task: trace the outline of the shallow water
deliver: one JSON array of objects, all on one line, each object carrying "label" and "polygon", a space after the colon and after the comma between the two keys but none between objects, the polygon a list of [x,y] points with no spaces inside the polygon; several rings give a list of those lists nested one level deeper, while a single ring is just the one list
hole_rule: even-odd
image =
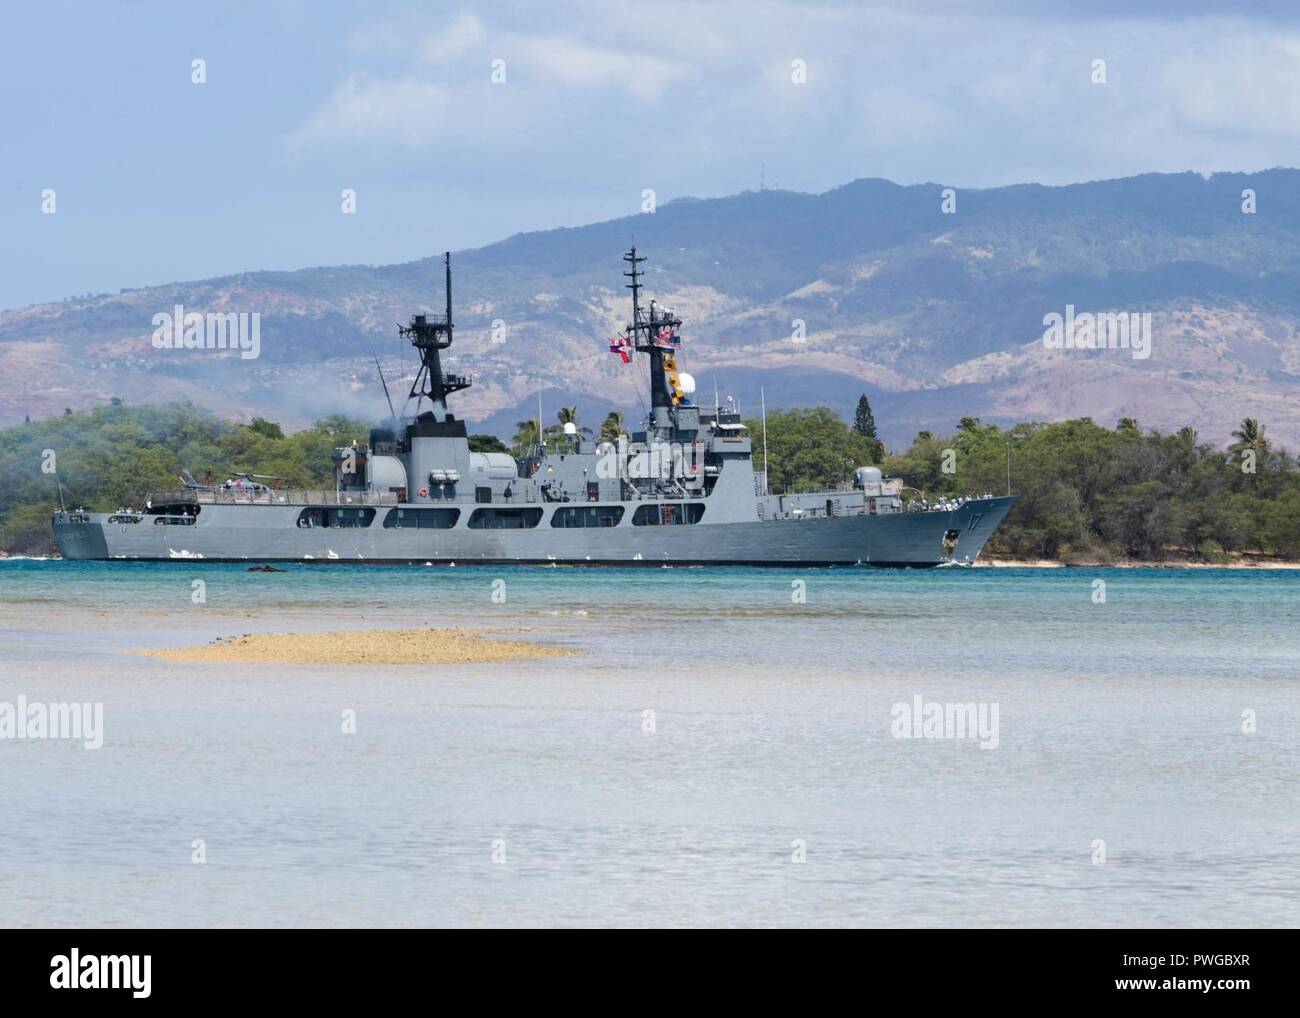
[{"label": "shallow water", "polygon": [[[255,574],[235,565],[0,562],[0,700],[103,702],[104,748],[63,740],[1,740],[0,923],[7,925],[549,925],[1296,925],[1300,918],[1300,573],[1227,570],[841,570],[291,567]],[[581,657],[473,666],[352,667],[175,665],[122,652],[260,630],[393,628],[424,624],[528,628],[533,639],[578,647]],[[997,740],[894,738],[892,708],[923,700],[997,705]],[[343,710],[356,711],[356,734],[341,732]],[[206,863],[191,862],[195,838],[206,842]],[[1255,731],[1243,732],[1243,711],[1254,711]]]}]

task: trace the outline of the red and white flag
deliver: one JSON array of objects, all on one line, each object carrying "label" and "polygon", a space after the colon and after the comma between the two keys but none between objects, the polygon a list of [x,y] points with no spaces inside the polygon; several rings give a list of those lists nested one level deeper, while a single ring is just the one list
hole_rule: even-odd
[{"label": "red and white flag", "polygon": [[612,339],[610,345],[610,351],[619,354],[625,364],[630,363],[630,359],[629,352],[632,346],[630,338],[624,334],[619,334]]}]

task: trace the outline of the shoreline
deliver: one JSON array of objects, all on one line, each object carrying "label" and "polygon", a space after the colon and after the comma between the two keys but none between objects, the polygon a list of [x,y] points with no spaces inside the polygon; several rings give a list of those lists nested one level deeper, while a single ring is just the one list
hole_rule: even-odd
[{"label": "shoreline", "polygon": [[1107,562],[1098,560],[1065,561],[1048,559],[1018,559],[983,556],[971,565],[978,568],[1104,569],[1178,569],[1275,571],[1300,570],[1300,561],[1273,559],[1250,560],[1236,559],[1221,563],[1179,560],[1124,560]]}]

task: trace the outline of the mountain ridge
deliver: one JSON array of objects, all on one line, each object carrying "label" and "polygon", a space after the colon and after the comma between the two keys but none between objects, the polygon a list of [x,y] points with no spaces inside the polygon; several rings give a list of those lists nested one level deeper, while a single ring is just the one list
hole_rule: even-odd
[{"label": "mountain ridge", "polygon": [[[705,391],[735,395],[744,409],[757,406],[760,386],[770,407],[824,402],[847,416],[860,391],[870,395],[886,442],[900,443],[920,429],[941,430],[966,414],[997,422],[1089,416],[1106,423],[1127,416],[1161,429],[1194,422],[1206,439],[1223,443],[1240,417],[1257,416],[1277,440],[1300,446],[1300,334],[1300,170],[1278,168],[1251,174],[1154,174],[1054,187],[1021,183],[983,190],[956,188],[956,212],[942,211],[943,186],[862,178],[819,194],[772,190],[665,202],[654,212],[581,226],[524,232],[453,256],[457,335],[449,368],[476,378],[455,409],[481,430],[509,433],[516,418],[534,416],[539,387],[550,417],[558,405],[577,403],[588,421],[616,406],[636,417],[647,400],[640,372],[608,354],[608,340],[631,314],[619,258],[634,238],[647,261],[647,293],[685,318],[683,361]],[[411,313],[441,309],[441,255],[409,262],[242,272],[0,312],[0,424],[122,398],[132,402],[183,399],[236,416],[270,416],[296,426],[337,411],[379,417],[384,406],[371,356],[378,354],[391,388],[403,391],[415,362],[394,331]],[[207,351],[163,351],[151,347],[152,316],[180,302],[189,310],[260,312],[262,356],[245,362]],[[1043,317],[1070,304],[1082,311],[1152,312],[1152,357],[1139,362],[1122,351],[1051,351],[1042,344]],[[1257,213],[1241,211],[1246,188],[1256,192]]]}]

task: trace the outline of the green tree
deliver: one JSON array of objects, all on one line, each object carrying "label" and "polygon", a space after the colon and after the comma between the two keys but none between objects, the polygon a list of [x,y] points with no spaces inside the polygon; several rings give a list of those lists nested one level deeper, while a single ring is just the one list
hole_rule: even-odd
[{"label": "green tree", "polygon": [[1244,418],[1237,429],[1232,432],[1232,436],[1236,441],[1229,447],[1232,452],[1240,452],[1249,448],[1259,454],[1267,450],[1268,444],[1264,434],[1264,426],[1259,424],[1257,420],[1252,418]]},{"label": "green tree", "polygon": [[[768,412],[767,416],[769,489],[776,493],[804,490],[820,490],[847,485],[855,468],[869,462],[874,451],[871,441],[850,427],[828,407]],[[759,434],[762,426],[759,420],[746,421],[751,435]],[[761,451],[755,458],[755,466],[761,466]]]},{"label": "green tree", "polygon": [[511,442],[510,452],[517,458],[521,458],[529,453],[540,444],[540,437],[537,420],[523,420],[516,422],[516,433]]},{"label": "green tree", "polygon": [[557,419],[561,428],[565,425],[570,424],[574,425],[577,433],[589,436],[593,433],[589,427],[582,426],[579,422],[578,408],[574,406],[572,407],[562,407],[557,413]]},{"label": "green tree", "polygon": [[41,472],[42,450],[54,449],[66,504],[106,512],[125,505],[139,506],[149,491],[175,487],[184,467],[200,478],[222,479],[240,471],[282,476],[288,486],[315,488],[328,486],[332,477],[331,453],[335,447],[366,440],[367,424],[337,417],[280,439],[256,432],[247,426],[221,421],[187,403],[135,407],[107,404],[90,410],[43,420],[0,432],[0,475],[7,483],[0,487],[0,548],[10,551],[32,549],[32,532],[50,538],[48,514],[40,521],[40,507],[54,504],[59,496],[55,477]]},{"label": "green tree", "polygon": [[270,439],[280,440],[285,437],[279,424],[261,417],[254,416],[247,428],[254,433]]},{"label": "green tree", "polygon": [[470,452],[492,453],[507,453],[511,450],[496,436],[484,434],[473,434],[468,437]]},{"label": "green tree", "polygon": [[865,394],[861,394],[856,407],[853,425],[854,430],[870,439],[874,439],[878,437],[873,413],[868,398]]},{"label": "green tree", "polygon": [[886,452],[883,442],[879,439],[872,409],[866,394],[861,394],[855,411],[853,430],[867,439],[870,443],[871,452],[870,463],[877,463],[884,459]]},{"label": "green tree", "polygon": [[603,442],[616,443],[620,436],[626,434],[623,411],[614,410],[608,414],[601,426],[599,438]]}]

